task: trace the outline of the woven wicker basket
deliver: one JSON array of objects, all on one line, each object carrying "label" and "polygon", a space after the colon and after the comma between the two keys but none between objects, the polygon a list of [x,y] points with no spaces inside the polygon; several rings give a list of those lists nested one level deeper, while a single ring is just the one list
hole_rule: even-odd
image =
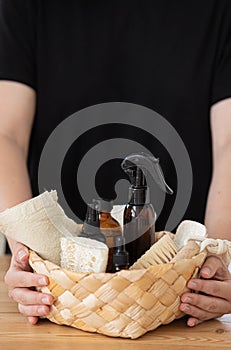
[{"label": "woven wicker basket", "polygon": [[180,296],[187,290],[186,285],[188,280],[197,273],[198,269],[202,264],[206,257],[206,253],[201,253],[196,255],[190,259],[182,259],[172,262],[151,266],[147,269],[133,270],[123,270],[114,274],[106,273],[74,273],[61,268],[48,261],[42,260],[35,252],[30,251],[30,263],[35,272],[43,274],[49,277],[50,284],[40,290],[46,293],[50,293],[55,297],[55,301],[47,318],[51,321],[61,325],[66,325],[90,332],[95,332],[114,337],[137,338],[149,331],[153,330],[162,324],[166,324],[185,315],[179,310]]}]

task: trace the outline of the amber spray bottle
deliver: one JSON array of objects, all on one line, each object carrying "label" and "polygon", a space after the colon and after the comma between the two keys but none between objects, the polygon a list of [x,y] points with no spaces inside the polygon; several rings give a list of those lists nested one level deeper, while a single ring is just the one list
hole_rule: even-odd
[{"label": "amber spray bottle", "polygon": [[159,159],[145,153],[138,153],[136,154],[132,154],[126,157],[121,164],[122,169],[126,172],[130,180],[131,185],[129,189],[129,199],[127,205],[125,206],[123,219],[124,229],[125,247],[129,254],[129,263],[131,265],[147,251],[155,241],[155,228],[156,214],[153,206],[150,200],[150,190],[147,184],[147,170],[162,190],[171,195],[173,192],[169,186],[165,182],[162,171],[159,164]]}]

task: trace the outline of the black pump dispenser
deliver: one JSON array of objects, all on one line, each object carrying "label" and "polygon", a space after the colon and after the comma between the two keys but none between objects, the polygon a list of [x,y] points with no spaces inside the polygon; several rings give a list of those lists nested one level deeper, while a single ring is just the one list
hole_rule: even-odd
[{"label": "black pump dispenser", "polygon": [[94,227],[99,227],[99,214],[97,210],[92,206],[94,205],[88,205],[86,214],[85,223],[88,225],[90,225]]},{"label": "black pump dispenser", "polygon": [[87,209],[86,216],[83,224],[82,231],[80,235],[82,237],[93,239],[100,241],[104,243],[106,242],[105,236],[101,233],[100,228],[100,224],[99,213],[96,209],[94,204],[88,204]]},{"label": "black pump dispenser", "polygon": [[126,245],[126,250],[129,252],[130,264],[131,265],[142,255],[148,250],[155,240],[155,226],[156,214],[152,204],[150,202],[150,191],[147,185],[147,170],[155,181],[161,188],[166,193],[172,194],[173,192],[165,182],[162,171],[160,167],[158,159],[148,154],[142,153],[138,153],[136,154],[131,154],[125,158],[121,165],[122,169],[126,172],[130,179],[129,196],[128,203],[125,207],[124,214],[124,234]]}]

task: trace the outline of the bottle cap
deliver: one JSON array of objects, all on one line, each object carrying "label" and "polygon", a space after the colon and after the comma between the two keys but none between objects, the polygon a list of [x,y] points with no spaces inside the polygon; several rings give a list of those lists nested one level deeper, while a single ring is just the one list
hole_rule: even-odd
[{"label": "bottle cap", "polygon": [[125,249],[125,240],[123,236],[121,234],[120,236],[116,236],[116,242],[115,240],[116,246],[116,250],[113,254],[113,258],[112,260],[114,265],[117,266],[128,266],[129,264],[129,254]]},{"label": "bottle cap", "polygon": [[124,252],[121,254],[114,254],[113,257],[113,265],[118,266],[128,266],[129,264],[129,256],[128,252]]}]

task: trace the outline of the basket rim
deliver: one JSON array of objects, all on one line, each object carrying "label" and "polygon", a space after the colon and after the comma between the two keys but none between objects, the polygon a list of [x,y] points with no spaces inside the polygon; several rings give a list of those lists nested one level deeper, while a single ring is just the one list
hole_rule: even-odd
[{"label": "basket rim", "polygon": [[[204,252],[200,252],[192,257],[193,258],[186,258],[177,260],[173,262],[162,263],[150,266],[148,268],[130,269],[123,269],[114,273],[112,272],[74,272],[70,270],[63,268],[62,267],[58,265],[53,263],[46,259],[43,259],[39,254],[32,250],[29,250],[29,259],[30,265],[33,269],[34,268],[34,264],[36,264],[36,262],[41,262],[48,263],[51,267],[52,265],[52,270],[60,270],[66,272],[71,275],[75,275],[90,276],[97,276],[110,275],[115,276],[119,274],[123,274],[124,276],[133,274],[135,275],[144,273],[153,271],[157,269],[160,271],[161,270],[165,270],[162,272],[166,272],[165,267],[166,269],[166,265],[169,265],[169,269],[176,264],[177,264],[194,260],[198,259],[197,265],[201,265],[206,257],[208,255]],[[36,260],[33,261],[33,256]]]}]

